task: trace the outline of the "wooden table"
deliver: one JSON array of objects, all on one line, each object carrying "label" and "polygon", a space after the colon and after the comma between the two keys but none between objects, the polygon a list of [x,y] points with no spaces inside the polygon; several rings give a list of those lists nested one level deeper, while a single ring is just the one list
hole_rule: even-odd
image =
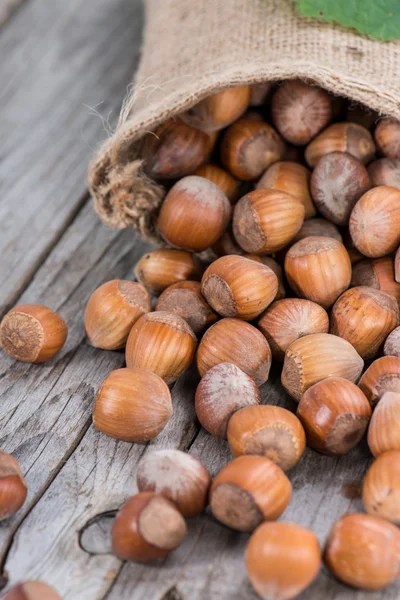
[{"label": "wooden table", "polygon": [[[124,564],[110,553],[109,530],[115,510],[135,491],[135,471],[141,456],[154,448],[166,447],[183,449],[202,459],[213,475],[231,458],[225,441],[214,439],[200,427],[194,415],[193,392],[197,376],[191,371],[173,387],[174,416],[162,434],[150,444],[119,443],[94,430],[90,413],[99,382],[113,369],[124,365],[124,353],[99,351],[86,345],[82,313],[89,295],[100,283],[113,278],[132,278],[133,266],[148,246],[131,231],[106,230],[94,213],[85,181],[87,165],[93,150],[110,133],[137,62],[143,20],[141,0],[1,0],[0,15],[0,193],[1,314],[16,303],[29,302],[45,304],[60,312],[69,325],[69,339],[60,355],[44,365],[21,364],[2,354],[0,364],[1,449],[14,454],[20,462],[29,487],[29,497],[23,508],[12,518],[0,524],[0,551],[4,582],[39,578],[54,586],[65,600],[165,600],[256,599],[244,573],[243,552],[248,538],[219,525],[207,514],[190,521],[188,538],[178,550],[158,565]],[[284,518],[312,528],[323,542],[332,522],[345,512],[362,510],[358,489],[371,457],[363,444],[357,450],[339,460],[307,450],[300,464],[290,474],[295,494]],[[301,600],[361,599],[367,596],[344,587],[323,570],[314,585],[300,596]],[[279,385],[279,373],[274,373],[263,389],[264,402],[296,408]],[[399,598],[400,586],[393,586],[387,591],[368,595],[370,600]]]}]

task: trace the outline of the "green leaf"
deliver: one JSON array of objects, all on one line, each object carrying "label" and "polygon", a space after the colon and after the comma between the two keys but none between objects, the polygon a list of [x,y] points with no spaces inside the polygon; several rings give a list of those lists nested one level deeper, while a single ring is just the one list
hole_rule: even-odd
[{"label": "green leaf", "polygon": [[326,21],[335,22],[346,27],[353,28],[358,32],[380,40],[386,41],[400,39],[400,0],[297,0],[297,5],[300,15]]}]

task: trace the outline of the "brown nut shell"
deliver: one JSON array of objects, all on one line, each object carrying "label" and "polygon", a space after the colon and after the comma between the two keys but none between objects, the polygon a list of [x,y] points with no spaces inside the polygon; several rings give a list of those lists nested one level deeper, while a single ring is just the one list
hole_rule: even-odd
[{"label": "brown nut shell", "polygon": [[346,454],[360,442],[367,428],[372,412],[368,400],[360,389],[352,382],[340,377],[329,377],[308,388],[301,399],[298,406],[297,415],[305,429],[308,444],[313,448],[324,454],[335,456]]},{"label": "brown nut shell", "polygon": [[169,286],[180,281],[190,280],[200,280],[203,271],[202,264],[198,258],[191,253],[182,250],[161,248],[146,253],[138,262],[135,268],[135,276],[150,293],[157,295],[164,291]]},{"label": "brown nut shell", "polygon": [[384,393],[390,391],[400,393],[400,358],[393,356],[384,356],[374,361],[364,373],[360,380],[359,385],[360,388],[366,396],[373,408],[377,404]]},{"label": "brown nut shell", "polygon": [[273,85],[273,81],[263,81],[265,82],[256,83],[250,86],[251,93],[249,106],[253,107],[257,107],[261,106],[266,103],[268,95],[271,90]]},{"label": "brown nut shell", "polygon": [[215,478],[210,489],[210,508],[214,517],[225,525],[239,531],[253,531],[263,520],[276,520],[286,508],[290,500],[292,489],[290,482],[284,473],[275,463],[264,457],[245,455],[235,459],[222,469]]},{"label": "brown nut shell", "polygon": [[231,451],[234,457],[240,456],[244,454],[265,456],[277,464],[282,470],[287,471],[296,465],[300,459],[305,449],[305,435],[303,427],[297,417],[286,409],[276,406],[266,406],[262,405],[243,408],[237,411],[231,418],[228,425],[228,440]]},{"label": "brown nut shell", "polygon": [[238,319],[225,318],[218,321],[206,331],[199,345],[196,356],[196,363],[199,373],[202,377],[215,365],[228,362],[237,366],[254,380],[257,385],[262,385],[268,378],[271,362],[271,352],[267,341],[260,331],[248,323]]},{"label": "brown nut shell", "polygon": [[387,356],[393,356],[400,357],[400,327],[398,327],[392,331],[387,338],[384,345],[384,354]]},{"label": "brown nut shell", "polygon": [[400,450],[400,393],[396,393],[391,391],[388,391],[383,394],[375,408],[371,420],[368,432],[368,444],[372,454],[376,457],[387,451],[396,450]]},{"label": "brown nut shell", "polygon": [[362,494],[362,498],[365,510],[370,514],[383,518],[397,525],[400,524],[400,450],[392,450],[380,454],[372,464],[368,470],[363,483]]},{"label": "brown nut shell", "polygon": [[14,586],[8,590],[2,598],[2,600],[62,600],[58,593],[50,586],[40,581],[25,581]]},{"label": "brown nut shell", "polygon": [[301,228],[291,241],[292,244],[303,239],[307,237],[315,236],[320,237],[330,237],[337,240],[341,242],[343,241],[342,236],[338,228],[332,223],[327,220],[322,218],[316,217],[317,218],[306,219],[303,224]]},{"label": "brown nut shell", "polygon": [[358,159],[361,163],[366,164],[372,159],[375,153],[375,147],[373,139],[369,131],[364,127],[355,123],[344,122],[331,125],[316,137],[307,147],[305,153],[305,158],[308,165],[314,167],[324,155],[334,152],[346,152]]},{"label": "brown nut shell", "polygon": [[3,317],[0,327],[0,345],[5,352],[17,360],[25,362],[42,363],[54,357],[62,348],[67,338],[68,330],[65,322],[56,312],[45,306],[32,304],[25,304],[14,307]]},{"label": "brown nut shell", "polygon": [[204,177],[218,186],[226,196],[231,204],[235,204],[239,197],[239,182],[226,171],[218,166],[210,163],[201,166],[192,174],[196,176]]},{"label": "brown nut shell", "polygon": [[395,297],[400,306],[400,283],[395,282],[395,274],[393,257],[384,257],[375,259],[366,259],[357,263],[353,268],[352,275],[351,286],[368,286]]},{"label": "brown nut shell", "polygon": [[400,122],[393,118],[387,118],[379,121],[374,132],[374,136],[377,147],[380,153],[391,159],[400,159]]},{"label": "brown nut shell", "polygon": [[18,511],[23,505],[27,496],[28,489],[19,464],[17,460],[11,455],[0,450],[0,521],[6,519]]},{"label": "brown nut shell", "polygon": [[247,109],[249,105],[251,92],[250,86],[242,86],[238,87],[232,87],[213,94],[209,95],[180,116],[186,123],[201,130],[210,132],[222,129],[238,119]]},{"label": "brown nut shell", "polygon": [[173,503],[161,495],[151,492],[141,492],[128,499],[120,509],[115,519],[111,533],[113,553],[120,559],[144,562],[164,557],[171,551],[180,545],[187,532],[186,524],[182,516]]},{"label": "brown nut shell", "polygon": [[183,516],[188,517],[196,516],[204,510],[208,500],[208,491],[211,484],[211,477],[204,465],[196,458],[184,452],[174,449],[160,449],[145,455],[140,461],[136,476],[139,492],[153,492],[161,494],[172,502]]},{"label": "brown nut shell", "polygon": [[121,368],[111,372],[105,380],[98,391],[93,410],[93,423],[96,428],[109,436],[128,442],[141,442],[153,439],[161,432],[172,415],[172,408],[171,395],[168,387],[159,376],[146,370],[138,368]]},{"label": "brown nut shell", "polygon": [[282,268],[275,259],[269,256],[260,256],[253,254],[245,254],[244,257],[255,261],[263,264],[270,268],[275,274],[278,280],[278,289],[274,300],[278,300],[284,298],[286,295],[286,291],[284,281]]},{"label": "brown nut shell", "polygon": [[133,326],[128,338],[126,346],[126,363],[128,367],[136,367],[149,370],[158,375],[169,385],[177,380],[190,365],[195,354],[197,339],[187,322],[178,315],[162,311],[156,311],[142,316]]},{"label": "brown nut shell", "polygon": [[368,166],[368,171],[373,187],[380,186],[388,186],[400,189],[400,158],[397,159],[383,158],[371,162]]},{"label": "brown nut shell", "polygon": [[259,596],[264,600],[289,600],[298,596],[314,580],[318,573],[321,565],[321,554],[318,540],[313,532],[296,524],[282,521],[280,522],[267,522],[258,527],[251,537],[246,550],[245,559],[247,572],[251,583]]}]

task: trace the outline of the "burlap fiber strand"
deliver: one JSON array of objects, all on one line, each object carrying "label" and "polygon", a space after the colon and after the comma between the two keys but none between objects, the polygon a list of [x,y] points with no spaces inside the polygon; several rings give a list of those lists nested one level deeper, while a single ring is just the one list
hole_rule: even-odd
[{"label": "burlap fiber strand", "polygon": [[164,195],[164,189],[145,176],[141,169],[140,138],[168,118],[178,114],[212,92],[228,87],[267,80],[299,78],[316,83],[333,93],[361,102],[382,114],[400,118],[400,42],[384,43],[367,39],[340,27],[298,18],[291,0],[145,0],[146,22],[141,60],[132,91],[122,110],[118,126],[114,134],[101,148],[90,167],[89,180],[97,212],[106,224],[117,228],[132,227],[154,242],[159,240],[154,224],[156,214]]}]

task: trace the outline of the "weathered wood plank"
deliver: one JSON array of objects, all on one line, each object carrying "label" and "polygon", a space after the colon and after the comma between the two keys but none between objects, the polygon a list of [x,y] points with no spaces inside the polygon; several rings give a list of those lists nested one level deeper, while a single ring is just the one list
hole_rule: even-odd
[{"label": "weathered wood plank", "polygon": [[[1,291],[0,312],[12,304],[86,200],[86,171],[89,158],[101,140],[107,137],[106,121],[115,122],[127,86],[130,82],[137,58],[142,26],[142,4],[140,0],[72,0],[64,1],[33,0],[21,8],[0,35],[0,56],[8,58],[0,61],[1,103],[0,136],[1,141],[0,162],[0,283]],[[97,107],[98,115],[89,107]]]}]

